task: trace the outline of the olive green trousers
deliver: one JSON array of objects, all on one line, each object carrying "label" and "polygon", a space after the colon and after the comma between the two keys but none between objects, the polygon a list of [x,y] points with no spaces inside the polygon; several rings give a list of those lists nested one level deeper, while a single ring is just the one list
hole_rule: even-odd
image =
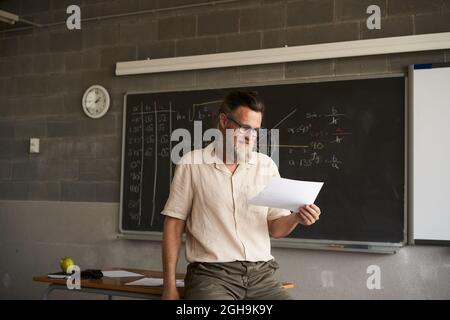
[{"label": "olive green trousers", "polygon": [[292,299],[280,282],[273,276],[279,265],[274,259],[266,262],[253,262],[239,261],[218,263],[195,262],[188,265],[185,281],[185,299],[194,300],[275,300]]}]

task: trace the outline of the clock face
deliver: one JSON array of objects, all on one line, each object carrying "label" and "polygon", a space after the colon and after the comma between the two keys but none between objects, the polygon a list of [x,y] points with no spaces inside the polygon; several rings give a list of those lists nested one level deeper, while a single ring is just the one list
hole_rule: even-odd
[{"label": "clock face", "polygon": [[110,99],[109,95],[107,91],[104,87],[98,85],[94,85],[87,89],[83,97],[82,101],[83,109],[87,116],[94,118],[99,118],[103,116],[108,111],[110,103]]}]

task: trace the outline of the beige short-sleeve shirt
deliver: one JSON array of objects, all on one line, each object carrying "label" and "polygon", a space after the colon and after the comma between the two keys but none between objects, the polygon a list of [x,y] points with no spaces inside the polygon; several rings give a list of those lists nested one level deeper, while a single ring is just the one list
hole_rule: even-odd
[{"label": "beige short-sleeve shirt", "polygon": [[[169,197],[162,212],[162,214],[186,221],[186,258],[190,262],[267,261],[274,258],[271,254],[270,237],[268,229],[268,221],[292,214],[289,210],[248,205],[247,200],[255,195],[265,187],[272,177],[279,176],[278,168],[271,158],[263,154],[254,152],[250,161],[239,165],[233,174],[229,170],[215,155],[213,142],[205,148],[193,151],[184,156],[176,168],[172,182]],[[191,159],[204,159],[202,164],[192,164]]]}]

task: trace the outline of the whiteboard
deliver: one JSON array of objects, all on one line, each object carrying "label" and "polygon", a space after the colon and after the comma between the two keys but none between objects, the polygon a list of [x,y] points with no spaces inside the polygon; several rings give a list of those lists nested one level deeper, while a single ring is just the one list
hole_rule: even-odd
[{"label": "whiteboard", "polygon": [[412,92],[412,109],[413,113],[412,132],[412,196],[413,228],[413,240],[434,240],[445,241],[450,240],[450,67],[434,67],[430,65],[425,68],[411,68]]}]

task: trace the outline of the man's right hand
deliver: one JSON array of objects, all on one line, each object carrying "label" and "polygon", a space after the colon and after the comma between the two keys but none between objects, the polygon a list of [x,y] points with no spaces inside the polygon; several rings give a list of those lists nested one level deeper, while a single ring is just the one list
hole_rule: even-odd
[{"label": "man's right hand", "polygon": [[179,300],[180,298],[179,292],[178,291],[176,287],[174,288],[165,288],[163,289],[162,300]]}]

